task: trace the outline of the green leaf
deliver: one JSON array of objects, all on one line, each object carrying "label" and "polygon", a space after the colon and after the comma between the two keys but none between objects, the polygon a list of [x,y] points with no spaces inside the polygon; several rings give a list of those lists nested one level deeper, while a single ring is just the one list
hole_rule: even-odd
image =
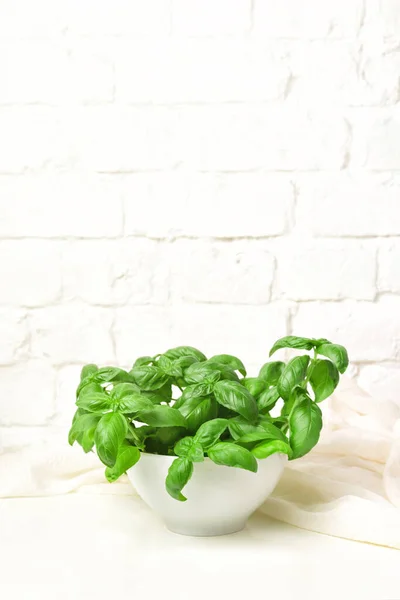
[{"label": "green leaf", "polygon": [[68,437],[68,441],[71,447],[76,440],[81,446],[85,445],[85,451],[90,451],[94,444],[94,434],[98,423],[101,417],[100,415],[90,414],[82,414],[73,421]]},{"label": "green leaf", "polygon": [[185,381],[189,384],[200,383],[205,383],[212,384],[219,380],[221,376],[221,373],[217,365],[213,364],[215,363],[202,362],[200,363],[194,363],[188,367],[185,371],[184,377]]},{"label": "green leaf", "polygon": [[257,418],[258,412],[258,408],[255,400],[248,390],[238,382],[223,380],[216,383],[214,390],[214,394],[217,401],[221,405],[238,413],[248,420],[253,421]]},{"label": "green leaf", "polygon": [[194,432],[205,422],[215,418],[217,415],[217,406],[214,399],[210,397],[192,397],[184,402],[177,410],[186,418],[186,426],[189,431]]},{"label": "green leaf", "polygon": [[265,390],[267,386],[266,382],[261,379],[253,377],[254,378],[245,378],[240,381],[250,393],[250,394],[256,398]]},{"label": "green leaf", "polygon": [[82,369],[80,375],[80,381],[81,381],[92,375],[98,371],[98,366],[94,364],[86,364]]},{"label": "green leaf", "polygon": [[191,478],[193,471],[193,463],[186,458],[176,458],[169,468],[165,483],[167,492],[175,499],[181,501],[186,501],[187,499],[181,492],[184,487]]},{"label": "green leaf", "polygon": [[276,341],[269,353],[269,357],[279,349],[284,348],[290,348],[310,350],[315,346],[316,340],[309,338],[300,337],[296,336],[286,336]]},{"label": "green leaf", "polygon": [[316,360],[310,375],[310,383],[314,393],[316,402],[320,402],[329,397],[338,385],[340,376],[337,367],[329,360]]},{"label": "green leaf", "polygon": [[178,364],[178,360],[172,360],[168,357],[161,355],[157,363],[157,367],[164,373],[170,376],[175,377],[183,377],[183,368]]},{"label": "green leaf", "polygon": [[272,361],[264,364],[261,368],[259,374],[259,379],[265,380],[269,386],[276,386],[283,371],[286,366],[284,362],[278,361]]},{"label": "green leaf", "polygon": [[234,371],[238,371],[245,377],[247,373],[245,367],[240,359],[234,356],[226,354],[222,354],[220,355],[216,355],[207,360],[210,362],[215,362],[219,364],[223,364],[227,365],[233,369]]},{"label": "green leaf", "polygon": [[186,421],[183,415],[177,410],[175,408],[162,405],[154,405],[151,410],[147,410],[140,413],[138,419],[139,420],[153,427],[166,427],[175,426],[186,427]]},{"label": "green leaf", "polygon": [[136,361],[135,361],[132,368],[135,367],[146,365],[150,365],[154,362],[154,358],[149,356],[144,356],[137,358]]},{"label": "green leaf", "polygon": [[110,467],[106,467],[105,473],[106,477],[109,482],[114,482],[123,474],[129,469],[137,463],[140,458],[140,451],[136,447],[131,445],[127,443],[123,443],[119,448],[116,460],[114,466]]},{"label": "green leaf", "polygon": [[119,381],[123,381],[127,382],[132,381],[132,379],[128,372],[122,369],[114,367],[105,367],[98,370],[93,376],[95,381],[105,383],[110,383]]},{"label": "green leaf", "polygon": [[220,374],[220,379],[234,381],[239,381],[238,375],[236,373],[229,365],[222,363],[217,362],[215,361],[211,362],[207,361],[207,362],[203,364],[210,364],[218,370]]},{"label": "green leaf", "polygon": [[228,425],[229,431],[233,439],[244,443],[248,443],[265,439],[279,439],[287,442],[285,435],[268,419],[265,417],[260,417],[256,424],[252,424],[240,417],[237,417],[228,421]]},{"label": "green leaf", "polygon": [[220,442],[208,449],[208,456],[213,462],[219,465],[242,468],[253,472],[257,472],[258,466],[255,458],[249,450],[230,442]]},{"label": "green leaf", "polygon": [[87,383],[85,379],[85,385],[82,386],[77,397],[82,397],[85,395],[95,393],[105,393],[105,391],[103,387],[98,383],[92,381],[88,382]]},{"label": "green leaf", "polygon": [[76,402],[77,406],[85,410],[92,412],[101,412],[111,410],[112,406],[112,401],[110,397],[107,393],[103,391],[102,393],[96,392],[88,393],[84,394],[80,394]]},{"label": "green leaf", "polygon": [[127,431],[127,421],[121,414],[113,412],[105,414],[100,420],[95,431],[95,442],[97,454],[102,462],[107,466],[113,467],[117,458],[119,448],[125,438]]},{"label": "green leaf", "polygon": [[142,413],[144,411],[149,411],[153,410],[154,405],[150,400],[140,394],[136,392],[130,395],[125,396],[120,400],[118,402],[116,406],[118,411],[124,414]]},{"label": "green leaf", "polygon": [[172,446],[182,437],[183,433],[183,428],[178,426],[173,426],[169,427],[162,427],[155,430],[157,434],[157,439],[163,444],[168,447]]},{"label": "green leaf", "polygon": [[208,421],[202,424],[197,431],[193,439],[200,444],[202,448],[206,449],[213,445],[217,442],[224,431],[225,431],[228,424],[228,420],[226,419],[217,418]]},{"label": "green leaf", "polygon": [[322,414],[319,406],[308,397],[305,397],[298,402],[294,406],[289,419],[290,433],[290,445],[293,451],[293,458],[298,458],[308,453],[318,442],[322,425]]},{"label": "green leaf", "polygon": [[138,386],[143,390],[147,391],[151,391],[159,389],[163,387],[169,380],[169,376],[161,371],[158,367],[154,366],[148,366],[144,365],[146,366],[134,367],[130,372]]},{"label": "green leaf", "polygon": [[189,436],[183,438],[176,443],[174,449],[175,454],[180,457],[184,457],[188,458],[191,462],[202,462],[204,459],[204,455],[202,446],[197,442],[194,441],[193,437]]},{"label": "green leaf", "polygon": [[198,383],[196,384],[192,384],[187,386],[184,390],[181,397],[182,401],[181,404],[187,400],[194,398],[203,397],[211,394],[214,388],[214,383]]},{"label": "green leaf", "polygon": [[289,361],[282,373],[277,386],[278,391],[281,397],[285,400],[289,400],[290,394],[293,388],[305,379],[307,369],[310,359],[309,355],[304,355],[302,356],[298,356]]},{"label": "green leaf", "polygon": [[271,387],[261,394],[257,400],[257,404],[260,412],[270,411],[275,405],[279,398],[279,393],[276,387]]},{"label": "green leaf", "polygon": [[167,383],[157,390],[151,391],[145,391],[141,390],[141,394],[148,399],[154,404],[160,404],[161,402],[165,402],[169,403],[172,398],[172,391],[171,384]]},{"label": "green leaf", "polygon": [[292,450],[287,442],[280,440],[273,440],[271,441],[265,441],[259,444],[252,449],[251,452],[257,459],[263,459],[275,453],[281,453],[285,454],[290,458],[292,455]]},{"label": "green leaf", "polygon": [[113,401],[118,401],[126,396],[134,394],[140,393],[140,388],[136,384],[132,383],[118,383],[113,386],[113,388],[110,393],[111,397]]},{"label": "green leaf", "polygon": [[317,346],[317,350],[318,354],[322,354],[328,358],[333,362],[340,373],[344,373],[348,367],[349,361],[348,355],[346,350],[342,345],[324,343]]},{"label": "green leaf", "polygon": [[290,394],[289,400],[285,401],[283,407],[281,416],[285,417],[289,417],[296,403],[306,398],[310,398],[305,388],[301,386],[297,385],[292,390]]},{"label": "green leaf", "polygon": [[182,357],[192,356],[199,361],[206,361],[206,356],[201,352],[195,348],[190,346],[180,346],[175,348],[167,350],[163,355],[172,360],[178,359]]}]

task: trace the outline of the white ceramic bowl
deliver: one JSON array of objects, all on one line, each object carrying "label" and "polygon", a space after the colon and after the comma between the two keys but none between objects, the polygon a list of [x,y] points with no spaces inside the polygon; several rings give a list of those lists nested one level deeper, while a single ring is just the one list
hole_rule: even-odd
[{"label": "white ceramic bowl", "polygon": [[274,489],[282,474],[287,458],[285,454],[274,454],[264,460],[258,460],[258,472],[254,473],[241,469],[216,465],[208,457],[202,463],[195,463],[192,477],[182,492],[187,498],[186,502],[177,501],[168,494],[165,488],[165,478],[174,457],[142,453],[139,462],[127,472],[129,479],[139,495],[163,520],[169,530],[185,535],[198,536],[213,536],[237,532],[243,529],[248,518],[266,499]]}]

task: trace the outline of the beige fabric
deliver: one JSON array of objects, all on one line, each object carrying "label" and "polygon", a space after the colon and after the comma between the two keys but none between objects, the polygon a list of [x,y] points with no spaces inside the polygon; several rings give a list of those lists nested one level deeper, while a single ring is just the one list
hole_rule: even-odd
[{"label": "beige fabric", "polygon": [[[273,517],[302,528],[335,536],[367,542],[400,549],[400,408],[393,403],[374,399],[363,392],[350,380],[343,379],[339,391],[324,405],[324,430],[319,445],[305,458],[290,463],[274,493],[261,508],[263,512]],[[79,447],[70,448],[63,440],[52,439],[32,447],[2,454],[0,458],[0,497],[44,496],[76,492],[87,493],[132,494],[132,488],[125,478],[112,485],[105,482],[102,468],[95,454],[84,455]]]}]

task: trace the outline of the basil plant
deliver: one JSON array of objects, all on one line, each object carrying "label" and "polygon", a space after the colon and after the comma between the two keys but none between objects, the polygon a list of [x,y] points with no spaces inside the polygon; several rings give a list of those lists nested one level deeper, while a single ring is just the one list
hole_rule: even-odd
[{"label": "basil plant", "polygon": [[104,465],[106,478],[111,482],[116,480],[139,460],[142,452],[176,457],[168,471],[165,488],[174,499],[185,501],[182,490],[192,475],[195,464],[209,457],[215,464],[257,471],[257,459],[263,459],[275,453],[284,453],[291,460],[304,456],[317,444],[322,426],[322,416],[319,403],[331,395],[348,365],[348,355],[344,347],[322,339],[287,336],[277,341],[269,352],[270,357],[279,349],[288,348],[310,351],[312,355],[304,354],[285,362],[274,360],[263,364],[257,377],[247,377],[246,369],[239,358],[226,354],[217,355],[207,359],[201,351],[189,346],[175,347],[160,355],[139,357],[130,371],[114,367],[99,368],[93,364],[84,365],[76,394],[76,411],[69,434],[69,443],[78,442],[86,453],[94,448]]}]

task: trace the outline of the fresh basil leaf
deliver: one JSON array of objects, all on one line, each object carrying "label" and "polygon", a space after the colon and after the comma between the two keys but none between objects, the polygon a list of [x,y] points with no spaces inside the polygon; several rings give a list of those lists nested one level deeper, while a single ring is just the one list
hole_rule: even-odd
[{"label": "fresh basil leaf", "polygon": [[132,394],[125,396],[118,401],[116,405],[118,411],[124,414],[142,413],[144,411],[151,411],[154,406],[152,402],[148,399],[139,393],[136,392]]},{"label": "fresh basil leaf", "polygon": [[240,359],[234,356],[226,354],[222,354],[220,355],[216,355],[207,360],[210,362],[215,362],[219,364],[223,364],[227,365],[233,369],[234,371],[238,371],[245,377],[247,373],[245,367]]},{"label": "fresh basil leaf", "polygon": [[194,437],[195,442],[198,442],[205,450],[216,443],[224,431],[225,431],[228,424],[228,420],[226,419],[217,418],[208,421],[202,424],[197,431]]},{"label": "fresh basil leaf", "polygon": [[204,459],[204,455],[202,447],[199,443],[194,441],[193,437],[189,436],[183,438],[176,443],[174,447],[174,451],[176,455],[180,457],[184,457],[188,458],[191,462],[202,462]]},{"label": "fresh basil leaf", "polygon": [[89,433],[88,438],[92,437],[94,440],[94,433],[98,423],[102,415],[88,414],[82,414],[74,420],[68,435],[68,441],[71,447],[76,440],[82,445],[81,442],[83,434]]},{"label": "fresh basil leaf", "polygon": [[316,360],[312,368],[310,376],[310,383],[314,393],[316,402],[321,402],[330,396],[338,385],[340,376],[337,367],[329,360]]},{"label": "fresh basil leaf", "polygon": [[264,380],[270,386],[276,386],[283,371],[285,367],[285,363],[280,361],[272,361],[264,364],[261,368],[259,373],[258,378]]},{"label": "fresh basil leaf", "polygon": [[267,386],[266,382],[261,379],[253,377],[254,378],[245,378],[240,381],[250,393],[250,394],[256,398],[265,390]]},{"label": "fresh basil leaf", "polygon": [[128,382],[132,381],[132,379],[128,372],[122,369],[114,367],[105,367],[99,369],[93,376],[95,381],[100,383],[110,383],[119,381],[124,382]]},{"label": "fresh basil leaf", "polygon": [[107,466],[113,467],[117,458],[119,446],[122,444],[127,432],[127,420],[119,413],[112,412],[103,415],[98,424],[95,433],[95,442],[97,454],[102,462]]},{"label": "fresh basil leaf", "polygon": [[80,381],[81,381],[92,375],[98,371],[98,366],[94,364],[87,364],[82,368],[80,376]]},{"label": "fresh basil leaf", "polygon": [[115,463],[112,467],[106,467],[105,472],[106,477],[109,482],[114,482],[123,474],[129,469],[137,463],[140,458],[140,451],[136,447],[129,444],[125,442],[119,447],[118,452]]},{"label": "fresh basil leaf", "polygon": [[319,406],[308,397],[304,397],[298,402],[294,406],[289,419],[290,433],[290,445],[293,451],[293,458],[298,458],[308,453],[318,442],[322,425],[322,414]]},{"label": "fresh basil leaf", "polygon": [[136,361],[135,361],[132,368],[145,365],[149,365],[153,364],[154,360],[154,358],[149,356],[144,356],[137,358]]},{"label": "fresh basil leaf", "polygon": [[203,364],[210,364],[218,370],[220,374],[220,379],[225,380],[235,381],[239,381],[239,377],[236,373],[229,365],[215,361],[211,362],[207,361]]},{"label": "fresh basil leaf", "polygon": [[[135,431],[134,436],[129,428],[126,437],[131,440],[135,442],[135,438],[139,439],[142,445],[146,438],[157,433],[156,428],[145,425],[139,427],[135,427],[132,423],[131,425]],[[168,428],[162,428],[163,431]],[[182,430],[179,428],[181,433]]]},{"label": "fresh basil leaf", "polygon": [[216,364],[205,362],[199,362],[191,364],[185,371],[184,378],[187,384],[204,383],[212,384],[219,380],[221,376],[221,374]]},{"label": "fresh basil leaf", "polygon": [[184,402],[178,409],[182,415],[186,418],[187,429],[192,432],[196,431],[203,423],[217,417],[217,406],[215,400],[210,397],[192,397]]},{"label": "fresh basil leaf", "polygon": [[193,398],[203,397],[207,396],[211,394],[214,388],[214,384],[204,383],[200,383],[194,384],[189,385],[183,390],[181,398],[182,398],[182,403]]},{"label": "fresh basil leaf", "polygon": [[201,352],[195,348],[190,346],[180,346],[175,348],[167,350],[163,355],[172,360],[178,359],[182,357],[192,356],[199,361],[206,361],[206,356]]},{"label": "fresh basil leaf", "polygon": [[110,393],[111,398],[114,402],[118,401],[126,396],[140,393],[140,388],[136,384],[132,383],[128,383],[122,382],[124,383],[116,383]]},{"label": "fresh basil leaf", "polygon": [[260,412],[270,411],[275,405],[279,398],[279,393],[276,387],[271,387],[265,391],[258,397],[257,402],[258,407]]},{"label": "fresh basil leaf", "polygon": [[170,427],[161,427],[156,430],[157,439],[164,445],[168,447],[172,446],[181,438],[184,433],[184,429],[179,426],[172,426]]},{"label": "fresh basil leaf", "polygon": [[238,382],[224,380],[216,383],[214,390],[214,394],[217,401],[221,405],[238,413],[248,420],[253,421],[257,418],[258,412],[258,408],[255,400],[248,390]]},{"label": "fresh basil leaf", "polygon": [[305,355],[301,356],[298,356],[289,361],[284,369],[278,382],[277,388],[280,395],[284,400],[289,400],[290,395],[293,388],[304,380],[310,359],[309,355]]},{"label": "fresh basil leaf", "polygon": [[139,414],[138,419],[143,422],[154,427],[166,427],[175,426],[186,427],[186,421],[183,415],[177,410],[175,408],[162,405],[154,405],[151,410],[144,411]]},{"label": "fresh basil leaf", "polygon": [[344,373],[348,367],[349,361],[348,355],[346,350],[343,346],[336,344],[324,343],[317,346],[317,352],[330,359],[334,364],[340,373]]},{"label": "fresh basil leaf", "polygon": [[88,393],[84,394],[80,394],[76,402],[77,406],[83,409],[94,413],[106,411],[111,410],[112,406],[112,401],[110,397],[107,393],[103,391],[102,393],[96,392]]},{"label": "fresh basil leaf", "polygon": [[286,336],[276,341],[269,353],[269,356],[271,356],[279,349],[288,348],[311,350],[315,345],[316,340],[309,338],[300,337],[296,336]]},{"label": "fresh basil leaf", "polygon": [[193,463],[186,458],[176,458],[169,468],[165,483],[167,492],[175,499],[181,501],[186,501],[187,499],[181,492],[191,477],[193,472]]},{"label": "fresh basil leaf", "polygon": [[[92,375],[88,375],[82,379],[81,380],[76,390],[76,398],[77,398],[82,394],[83,390],[94,383],[93,377],[95,377]],[[102,391],[103,387],[101,389],[97,391]],[[94,384],[97,385],[99,384]]]},{"label": "fresh basil leaf", "polygon": [[229,432],[234,440],[240,440],[241,442],[248,443],[264,439],[280,439],[284,441],[287,441],[283,433],[275,426],[271,422],[267,417],[260,417],[257,423],[255,424],[250,423],[241,417],[237,417],[228,421]]},{"label": "fresh basil leaf", "polygon": [[103,387],[99,384],[92,381],[90,381],[83,386],[79,392],[78,398],[79,397],[83,397],[84,395],[96,393],[105,393],[105,391]]},{"label": "fresh basil leaf", "polygon": [[148,399],[154,404],[159,404],[163,402],[169,403],[172,398],[172,391],[171,384],[167,383],[160,388],[156,390],[152,391],[147,391],[141,390],[141,394]]},{"label": "fresh basil leaf", "polygon": [[291,391],[290,396],[288,400],[284,402],[284,405],[281,414],[281,416],[285,417],[289,417],[292,411],[295,404],[301,400],[305,398],[310,398],[305,388],[297,384]]},{"label": "fresh basil leaf", "polygon": [[134,379],[137,384],[142,390],[149,391],[157,390],[163,387],[169,380],[169,376],[161,371],[158,367],[154,366],[148,366],[144,365],[146,366],[134,367],[130,372]]},{"label": "fresh basil leaf", "polygon": [[290,459],[292,455],[292,450],[288,443],[284,441],[280,440],[271,440],[269,441],[265,441],[255,446],[250,452],[258,459],[263,459],[275,453],[281,453],[286,454]]},{"label": "fresh basil leaf", "polygon": [[175,377],[183,377],[183,368],[179,365],[177,360],[172,360],[168,357],[161,355],[157,363],[157,367],[164,373],[170,376]]},{"label": "fresh basil leaf", "polygon": [[248,449],[229,442],[219,442],[207,450],[209,458],[215,463],[219,465],[242,468],[253,472],[257,472],[258,466],[255,458]]}]

